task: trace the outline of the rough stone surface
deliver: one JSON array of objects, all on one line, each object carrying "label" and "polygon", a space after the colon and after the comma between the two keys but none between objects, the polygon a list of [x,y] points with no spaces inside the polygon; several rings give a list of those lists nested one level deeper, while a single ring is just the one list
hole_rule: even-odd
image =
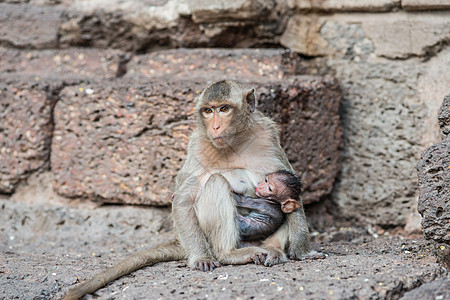
[{"label": "rough stone surface", "polygon": [[280,40],[281,44],[299,53],[311,56],[321,56],[334,53],[341,50],[342,36],[332,36],[339,44],[327,42],[330,37],[327,33],[326,29],[339,27],[345,24],[351,24],[356,27],[362,26],[364,35],[373,43],[374,55],[391,58],[406,58],[412,56],[424,56],[440,51],[450,38],[450,12],[431,12],[416,14],[403,12],[380,14],[341,14],[321,16],[313,15],[295,15],[289,21],[287,27]]},{"label": "rough stone surface", "polygon": [[312,16],[294,15],[289,21],[286,29],[280,39],[280,43],[284,46],[296,52],[310,56],[322,56],[330,52],[326,43],[320,35],[320,29],[323,25],[323,21],[317,16]]},{"label": "rough stone surface", "polygon": [[341,11],[348,12],[360,11],[369,12],[380,12],[389,11],[396,7],[400,6],[400,0],[324,0],[320,1],[300,0],[296,0],[296,7],[301,10],[314,11],[337,12]]},{"label": "rough stone surface", "polygon": [[191,88],[185,88],[185,84],[173,85],[161,81],[139,86],[131,84],[106,83],[64,88],[60,95],[60,99],[55,109],[55,127],[51,161],[52,169],[55,174],[55,190],[63,196],[100,199],[104,202],[123,202],[133,204],[144,204],[165,205],[169,203],[173,189],[171,183],[183,160],[189,133],[194,123],[187,118],[192,114],[194,92],[202,87],[190,84]]},{"label": "rough stone surface", "polygon": [[429,283],[426,283],[419,287],[411,291],[406,292],[401,299],[416,299],[427,300],[446,299],[450,299],[450,278],[446,278],[440,279],[433,281]]},{"label": "rough stone surface", "polygon": [[450,2],[447,0],[402,0],[401,3],[403,9],[412,11],[419,10],[435,10],[446,9],[450,9]]},{"label": "rough stone surface", "polygon": [[148,81],[157,76],[167,76],[171,78],[203,78],[210,82],[225,78],[247,82],[253,80],[257,77],[264,81],[270,81],[282,79],[294,74],[297,61],[289,56],[289,53],[281,49],[239,49],[233,50],[205,48],[203,49],[182,49],[161,51],[143,55],[134,56],[127,66],[128,73],[123,78],[135,79],[140,77],[142,81]]},{"label": "rough stone surface", "polygon": [[[420,196],[419,197],[418,210],[422,217],[422,229],[425,237],[433,240],[439,243],[445,243],[450,244],[450,140],[448,138],[450,118],[449,113],[450,99],[450,95],[445,97],[440,110],[438,121],[445,140],[426,149],[423,153],[417,167],[418,172]],[[448,253],[441,258],[447,265],[450,260],[450,256]]]},{"label": "rough stone surface", "polygon": [[[411,57],[405,60],[393,60],[375,55],[376,45],[366,33],[363,19],[380,18],[376,15],[354,13],[322,17],[327,20],[320,28],[320,36],[326,42],[331,53],[325,57],[310,58],[299,61],[295,71],[302,74],[332,74],[340,80],[343,93],[343,103],[341,107],[341,113],[344,130],[343,168],[332,194],[332,199],[336,202],[338,207],[329,211],[345,218],[386,226],[408,225],[408,230],[421,230],[416,221],[420,216],[416,211],[418,194],[416,165],[423,149],[439,141],[439,131],[436,120],[443,97],[450,93],[450,69],[446,67],[450,62],[450,52],[445,46],[432,48],[421,58]],[[441,44],[446,44],[444,37]],[[396,45],[393,41],[391,47]]]},{"label": "rough stone surface", "polygon": [[423,131],[421,139],[421,144],[425,146],[418,152],[422,153],[423,149],[436,143],[442,140],[441,131],[439,128],[439,123],[435,117],[440,115],[440,110],[443,104],[442,98],[443,99],[450,94],[450,68],[445,67],[450,63],[450,52],[448,49],[442,51],[431,57],[427,63],[423,64],[424,72],[420,72],[420,76],[418,82],[418,89],[420,101],[424,104],[426,108],[425,112],[427,117],[424,120],[422,127],[423,127]]},{"label": "rough stone surface", "polygon": [[[31,48],[39,48],[79,46],[90,46],[102,48],[116,48],[129,51],[140,52],[171,48],[208,46],[217,47],[245,47],[263,45],[277,45],[279,34],[283,31],[287,16],[278,14],[275,5],[275,1],[248,0],[236,1],[195,1],[161,0],[143,1],[133,0],[121,1],[89,0],[66,1],[36,0],[34,1],[9,1],[10,4],[1,4],[0,17],[0,44]],[[40,26],[33,26],[36,22],[40,22]]]},{"label": "rough stone surface", "polygon": [[194,22],[199,23],[209,23],[207,22],[215,23],[219,22],[242,21],[250,22],[254,23],[260,19],[266,18],[274,8],[274,1],[254,0],[244,0],[230,1],[214,0],[210,1],[198,0],[188,1]]},{"label": "rough stone surface", "polygon": [[[129,82],[68,87],[62,90],[59,101],[55,109],[55,129],[52,147],[52,169],[55,174],[55,190],[66,197],[85,197],[106,202],[121,202],[139,204],[168,205],[173,188],[173,180],[185,158],[188,138],[194,126],[193,110],[195,97],[206,85],[204,80],[171,80],[154,78],[152,83],[137,85]],[[247,82],[246,85],[255,87],[261,99],[261,109],[281,124],[282,142],[292,163],[304,180],[304,195],[305,203],[317,201],[331,191],[334,180],[340,168],[340,149],[342,137],[338,112],[340,100],[340,91],[336,81],[314,77],[293,77],[282,81],[258,82]]]},{"label": "rough stone surface", "polygon": [[111,50],[102,50],[79,48],[74,48],[62,50],[20,50],[0,47],[0,53],[2,64],[2,73],[0,75],[3,79],[14,78],[22,80],[29,78],[33,80],[38,80],[52,82],[56,81],[60,82],[64,81],[67,84],[73,84],[84,80],[107,79],[116,78],[119,67],[130,56],[121,51]]},{"label": "rough stone surface", "polygon": [[67,7],[59,31],[61,46],[91,46],[104,48],[109,47],[138,52],[149,51],[165,48],[192,47],[242,47],[255,46],[267,43],[273,44],[277,42],[277,36],[283,28],[285,17],[266,19],[274,4],[270,1],[247,0],[239,1],[212,1],[207,2],[193,1],[117,1],[86,1],[80,0]]},{"label": "rough stone surface", "polygon": [[450,136],[450,94],[444,98],[438,118],[439,125],[444,138],[444,139],[448,139]]},{"label": "rough stone surface", "polygon": [[52,94],[53,90],[51,86],[34,82],[28,84],[4,80],[0,84],[0,193],[9,193],[13,192],[16,184],[27,177],[33,172],[45,169],[49,167],[50,146],[53,128],[52,119],[52,110],[56,100]]},{"label": "rough stone surface", "polygon": [[[0,48],[4,63],[5,72],[0,78],[20,78],[39,83],[56,82],[58,86],[54,101],[60,99],[54,114],[55,132],[52,147],[52,170],[56,174],[55,189],[60,194],[69,197],[83,197],[106,202],[121,202],[141,204],[168,205],[172,190],[172,181],[185,156],[187,139],[193,127],[192,115],[193,99],[209,82],[229,77],[248,86],[255,87],[260,95],[261,109],[280,123],[283,143],[297,171],[304,177],[305,191],[305,203],[317,201],[330,192],[340,167],[339,153],[342,137],[338,112],[340,93],[338,83],[330,79],[289,77],[294,73],[299,61],[283,50],[261,50],[179,49],[134,56],[113,50],[103,51],[87,49],[46,50],[42,51],[32,50],[22,52],[14,49]],[[12,192],[19,179],[10,182],[11,187],[3,192]],[[13,172],[5,167],[3,173],[10,178]],[[321,139],[312,138],[311,134],[320,131]],[[293,106],[284,112],[280,110],[282,106]],[[31,172],[25,172],[20,178],[25,179]],[[312,120],[326,127],[321,129]],[[46,148],[46,163],[50,154]],[[302,109],[300,113],[293,113],[297,109]],[[51,105],[44,110],[53,110]]]},{"label": "rough stone surface", "polygon": [[[162,263],[135,272],[116,281],[86,298],[111,299],[139,299],[143,297],[151,299],[202,299],[206,298],[217,299],[253,298],[258,299],[292,299],[297,298],[320,299],[347,299],[354,298],[377,299],[398,299],[407,292],[435,287],[434,295],[447,295],[448,272],[434,260],[431,243],[421,239],[408,239],[385,236],[375,239],[361,230],[347,228],[341,231],[330,231],[317,235],[313,247],[328,254],[327,259],[312,261],[292,261],[269,268],[252,264],[244,266],[225,266],[210,272],[200,272],[187,269],[185,261]],[[154,209],[113,207],[109,206],[94,209],[54,206],[32,206],[0,200],[0,249],[2,256],[0,283],[0,298],[43,299],[59,298],[69,287],[101,270],[142,249],[153,247],[173,237],[173,232],[166,232],[162,221],[166,213]],[[148,220],[156,220],[152,225],[148,225]]]},{"label": "rough stone surface", "polygon": [[51,7],[44,7],[28,5],[22,5],[4,4],[0,3],[0,45],[10,45],[21,48],[28,47],[42,48],[55,47],[58,45],[58,29],[62,12],[61,8]]},{"label": "rough stone surface", "polygon": [[2,122],[0,122],[0,144],[1,166],[0,193],[12,193],[21,181],[27,178],[34,172],[49,168],[50,148],[53,132],[53,108],[58,99],[58,95],[63,86],[77,84],[83,80],[94,80],[99,77],[108,80],[116,77],[121,62],[121,52],[113,51],[103,51],[84,49],[73,49],[60,51],[50,50],[35,50],[21,51],[14,49],[0,48],[0,55],[2,59],[2,71],[0,75],[1,87],[0,93]]},{"label": "rough stone surface", "polygon": [[[333,194],[340,208],[341,215],[374,224],[386,226],[405,223],[415,204],[414,198],[417,190],[417,180],[415,166],[422,147],[417,132],[422,132],[421,121],[425,118],[423,104],[417,101],[414,79],[411,75],[418,71],[417,64],[413,62],[391,63],[360,61],[349,62],[336,60],[335,67],[341,79],[344,100],[342,111],[345,136],[344,141],[343,170]],[[400,103],[393,99],[401,99]]]},{"label": "rough stone surface", "polygon": [[364,29],[367,35],[373,42],[375,46],[375,54],[392,58],[405,58],[409,56],[423,56],[430,52],[434,52],[433,47],[441,47],[441,43],[444,43],[450,39],[450,12],[446,12],[438,13],[435,12],[431,13],[409,14],[395,14],[383,15],[384,22],[378,19],[379,15],[374,18],[368,18],[367,23],[363,24]]},{"label": "rough stone surface", "polygon": [[420,196],[419,197],[418,211],[422,216],[422,228],[425,238],[432,239],[437,242],[450,244],[450,140],[447,140],[430,147],[423,152],[417,168],[418,170]]}]

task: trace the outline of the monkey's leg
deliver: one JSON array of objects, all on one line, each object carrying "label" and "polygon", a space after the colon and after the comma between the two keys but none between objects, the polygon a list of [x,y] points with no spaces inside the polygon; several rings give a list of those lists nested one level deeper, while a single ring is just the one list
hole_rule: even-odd
[{"label": "monkey's leg", "polygon": [[144,267],[152,265],[158,262],[170,261],[186,259],[186,256],[183,249],[177,240],[161,245],[155,248],[149,249],[136,253],[117,264],[96,275],[87,281],[70,289],[64,297],[63,300],[79,299],[85,295],[92,293],[118,278],[129,274]]},{"label": "monkey's leg", "polygon": [[286,262],[287,261],[287,257],[284,251],[287,245],[288,237],[288,226],[285,222],[275,233],[265,240],[263,242],[261,246],[264,249],[268,251],[268,253],[265,262],[264,260],[264,265],[268,267]]},{"label": "monkey's leg", "polygon": [[196,211],[200,226],[211,244],[215,256],[222,264],[244,264],[253,262],[260,264],[264,262],[266,253],[264,249],[257,247],[248,247],[236,249],[240,240],[239,233],[239,225],[236,217],[237,211],[233,195],[227,180],[221,174],[213,174],[208,180],[197,198]]}]

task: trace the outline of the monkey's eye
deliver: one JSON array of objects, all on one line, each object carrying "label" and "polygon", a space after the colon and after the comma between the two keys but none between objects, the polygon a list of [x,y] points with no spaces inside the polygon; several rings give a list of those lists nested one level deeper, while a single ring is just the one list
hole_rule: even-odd
[{"label": "monkey's eye", "polygon": [[272,187],[268,186],[270,187],[268,188],[271,193],[272,191]]},{"label": "monkey's eye", "polygon": [[268,182],[268,178],[266,176],[265,180],[266,184]]},{"label": "monkey's eye", "polygon": [[214,113],[212,112],[214,111],[210,108],[204,108],[203,111],[203,113],[208,114]]},{"label": "monkey's eye", "polygon": [[221,112],[225,112],[224,113],[229,111],[229,107],[227,106],[223,106],[221,107],[220,107],[219,111]]}]

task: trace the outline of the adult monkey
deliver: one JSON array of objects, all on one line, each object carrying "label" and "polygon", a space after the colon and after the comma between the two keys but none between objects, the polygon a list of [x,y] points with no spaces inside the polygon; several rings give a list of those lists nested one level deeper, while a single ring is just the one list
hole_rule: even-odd
[{"label": "adult monkey", "polygon": [[262,263],[269,266],[286,261],[285,248],[290,258],[297,259],[310,251],[307,223],[302,207],[287,216],[287,222],[272,236],[263,243],[262,249],[255,247],[236,249],[239,238],[238,226],[235,218],[236,210],[231,188],[240,184],[240,176],[234,174],[244,172],[247,176],[248,191],[254,193],[255,187],[267,174],[283,169],[294,171],[280,145],[278,132],[274,122],[256,110],[256,97],[253,89],[244,90],[232,81],[220,81],[210,85],[201,93],[196,107],[197,127],[191,136],[188,148],[188,157],[177,179],[177,185],[173,205],[174,224],[180,243],[185,250],[190,266],[203,271],[213,270],[219,263],[236,264],[254,261],[259,264],[258,257],[265,256]]},{"label": "adult monkey", "polygon": [[264,241],[260,247],[255,246],[239,248],[239,227],[236,216],[237,211],[232,192],[239,187],[240,194],[244,183],[245,196],[254,195],[255,187],[267,174],[284,169],[294,172],[280,144],[278,132],[274,122],[256,110],[257,99],[253,89],[245,90],[232,81],[224,80],[211,84],[200,94],[196,107],[196,128],[190,137],[186,162],[176,178],[176,187],[172,208],[173,221],[178,240],[136,254],[70,290],[64,299],[77,299],[102,287],[110,282],[145,266],[164,261],[187,259],[190,267],[203,271],[211,271],[222,264],[242,264],[253,262],[270,266],[287,261],[285,249],[290,259],[300,259],[310,252],[309,234],[305,215],[302,207],[286,216],[287,221],[271,236]]}]

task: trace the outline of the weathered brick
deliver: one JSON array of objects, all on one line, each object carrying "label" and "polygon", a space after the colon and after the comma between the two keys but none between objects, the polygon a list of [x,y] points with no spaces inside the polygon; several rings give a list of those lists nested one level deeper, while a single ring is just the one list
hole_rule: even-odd
[{"label": "weathered brick", "polygon": [[18,47],[44,48],[57,46],[58,40],[58,29],[62,12],[61,8],[56,7],[38,6],[22,4],[0,4],[0,42],[12,45]]},{"label": "weathered brick", "polygon": [[324,0],[320,1],[302,0],[296,0],[296,5],[298,9],[303,10],[321,11],[330,12],[375,12],[388,11],[400,5],[400,0]]},{"label": "weathered brick", "polygon": [[447,140],[434,145],[426,149],[422,154],[421,159],[418,164],[419,191],[420,191],[418,207],[418,211],[422,216],[422,228],[425,238],[432,239],[437,242],[450,244],[450,140]]},{"label": "weathered brick", "polygon": [[50,145],[53,127],[52,120],[52,110],[55,100],[51,94],[51,88],[47,85],[38,83],[30,84],[3,81],[0,86],[0,193],[9,193],[13,192],[17,184],[22,180],[27,178],[31,173],[48,167],[50,152]]},{"label": "weathered brick", "polygon": [[434,10],[449,9],[450,7],[450,1],[446,0],[402,0],[401,3],[403,9],[412,11],[423,10]]}]

